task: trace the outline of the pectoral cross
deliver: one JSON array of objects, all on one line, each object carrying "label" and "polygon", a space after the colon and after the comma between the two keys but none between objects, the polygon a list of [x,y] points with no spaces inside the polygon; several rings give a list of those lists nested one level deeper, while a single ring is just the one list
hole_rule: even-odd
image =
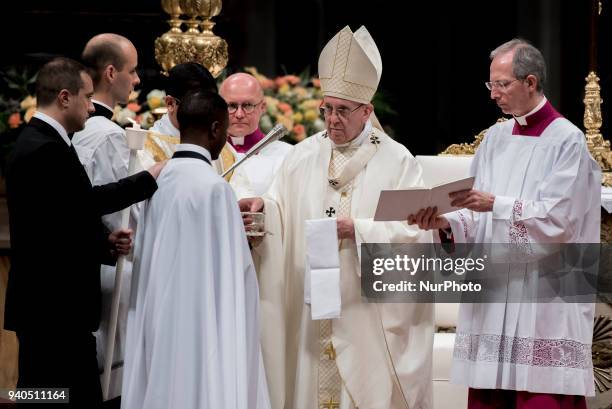
[{"label": "pectoral cross", "polygon": [[332,217],[336,212],[334,208],[332,207],[329,208],[329,209],[325,211],[325,212],[328,217]]},{"label": "pectoral cross", "polygon": [[334,400],[334,398],[333,397],[329,397],[331,398],[327,401],[323,401],[323,402],[321,405],[321,409],[339,409],[339,401]]},{"label": "pectoral cross", "polygon": [[336,358],[336,353],[332,343],[330,342],[328,346],[324,351],[324,354],[327,355],[329,360],[335,360]]}]

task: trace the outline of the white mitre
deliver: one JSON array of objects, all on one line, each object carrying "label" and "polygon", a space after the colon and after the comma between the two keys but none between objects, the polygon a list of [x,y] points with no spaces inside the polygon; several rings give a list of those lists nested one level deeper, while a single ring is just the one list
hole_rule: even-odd
[{"label": "white mitre", "polygon": [[361,26],[354,34],[347,25],[331,39],[321,52],[318,63],[319,77],[324,96],[331,96],[366,104],[370,102],[376,91],[382,74],[382,63],[379,51],[374,41],[365,27]]}]

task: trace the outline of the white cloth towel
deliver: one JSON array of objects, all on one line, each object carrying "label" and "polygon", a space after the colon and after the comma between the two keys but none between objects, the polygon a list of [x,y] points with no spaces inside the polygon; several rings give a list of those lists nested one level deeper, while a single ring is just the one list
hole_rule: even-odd
[{"label": "white cloth towel", "polygon": [[306,265],[304,293],[305,302],[311,304],[311,316],[313,320],[340,318],[341,307],[340,278],[340,268],[336,219],[332,218],[305,220],[306,242]]}]

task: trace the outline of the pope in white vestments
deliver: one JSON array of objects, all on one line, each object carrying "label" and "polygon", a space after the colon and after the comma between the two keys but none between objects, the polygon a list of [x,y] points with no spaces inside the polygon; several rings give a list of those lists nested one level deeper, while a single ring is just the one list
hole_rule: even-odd
[{"label": "pope in white vestments", "polygon": [[[583,133],[554,109],[543,94],[542,87],[545,76],[545,62],[539,50],[522,40],[512,40],[492,52],[489,88],[491,96],[505,113],[515,115],[513,119],[492,126],[486,134],[475,155],[471,170],[476,179],[473,190],[454,193],[455,204],[465,209],[436,218],[432,213],[416,215],[416,222],[423,228],[449,228],[456,243],[512,243],[527,251],[539,243],[600,243],[600,169],[589,153]],[[504,400],[507,408],[586,408],[584,397],[595,395],[591,351],[594,311],[594,304],[570,302],[461,304],[454,351],[451,381],[470,386],[468,407],[487,408]],[[513,288],[527,288],[534,285],[538,276],[538,263],[511,264],[524,272],[507,285]]]},{"label": "pope in white vestments", "polygon": [[[381,59],[375,43],[364,26],[354,33],[346,26],[324,47],[319,60],[319,75],[324,96],[322,108],[328,130],[314,135],[295,146],[285,159],[268,193],[262,198],[242,199],[240,208],[255,210],[263,206],[266,216],[266,229],[282,239],[282,247],[273,249],[277,258],[284,254],[282,275],[285,292],[285,315],[281,323],[285,328],[285,408],[302,409],[338,408],[397,409],[431,408],[431,360],[433,336],[433,309],[431,304],[369,304],[361,298],[359,245],[366,242],[385,243],[430,242],[432,235],[401,222],[378,223],[372,220],[381,190],[408,188],[422,185],[421,168],[408,150],[371,124],[369,117],[373,110],[370,102],[377,88],[382,69]],[[340,308],[322,318],[316,314],[318,292],[310,283],[307,266],[323,255],[308,252],[307,225],[329,227],[330,221],[333,230],[312,229],[330,244],[326,249],[339,261],[334,270],[339,283],[337,302]],[[254,251],[265,253],[271,243],[266,236]],[[263,268],[259,272],[260,276],[273,273]]]},{"label": "pope in white vestments", "polygon": [[177,145],[176,151],[159,178],[159,188],[156,195],[143,207],[135,246],[134,285],[133,303],[130,309],[122,404],[123,409],[267,409],[269,404],[259,340],[259,313],[257,280],[236,199],[231,187],[218,175],[211,165],[225,143],[227,128],[227,105],[217,94],[200,92],[186,95],[179,108],[178,117],[181,124],[183,144]]}]

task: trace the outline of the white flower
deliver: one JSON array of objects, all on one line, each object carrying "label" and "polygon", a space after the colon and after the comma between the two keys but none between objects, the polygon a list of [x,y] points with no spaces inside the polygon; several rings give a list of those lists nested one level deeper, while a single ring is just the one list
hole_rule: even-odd
[{"label": "white flower", "polygon": [[140,116],[139,120],[140,124],[143,129],[149,129],[153,124],[155,120],[154,117],[150,111],[147,111],[140,115]]},{"label": "white flower", "polygon": [[129,118],[133,119],[136,117],[136,113],[127,108],[118,108],[115,110],[114,121],[116,122],[123,126],[127,125],[131,123],[128,119]]},{"label": "white flower", "polygon": [[320,118],[318,118],[313,121],[313,127],[316,131],[317,132],[323,131],[325,128],[325,122]]},{"label": "white flower", "polygon": [[128,102],[133,102],[138,100],[139,95],[141,91],[139,90],[133,90],[130,94],[128,98]]},{"label": "white flower", "polygon": [[165,91],[154,89],[147,94],[147,102],[151,110],[160,107],[165,106],[165,102],[164,99],[166,95]]},{"label": "white flower", "polygon": [[260,122],[259,124],[262,131],[262,132],[267,133],[272,129],[273,125],[270,117],[266,114],[261,117]]}]

